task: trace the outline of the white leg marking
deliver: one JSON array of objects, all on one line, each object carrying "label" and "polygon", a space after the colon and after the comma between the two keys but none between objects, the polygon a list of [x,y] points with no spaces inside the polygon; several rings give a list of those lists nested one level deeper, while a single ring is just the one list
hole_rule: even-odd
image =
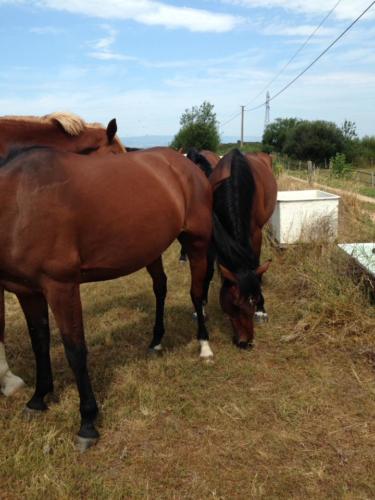
[{"label": "white leg marking", "polygon": [[153,350],[158,351],[162,351],[163,348],[161,344],[159,344],[155,346],[154,345]]},{"label": "white leg marking", "polygon": [[268,314],[265,312],[260,311],[256,311],[255,314],[255,319],[258,323],[267,322],[268,320]]},{"label": "white leg marking", "polygon": [[201,358],[209,358],[213,357],[213,353],[210,347],[209,342],[210,341],[205,340],[201,340],[199,341],[201,346],[200,355]]},{"label": "white leg marking", "polygon": [[6,358],[4,344],[0,342],[0,382],[1,392],[6,396],[10,396],[23,386],[26,385],[21,378],[15,375],[10,371]]},{"label": "white leg marking", "polygon": [[[203,305],[202,310],[204,319],[206,316],[205,308]],[[193,312],[193,316],[196,320],[197,318],[197,313],[195,312]]]}]

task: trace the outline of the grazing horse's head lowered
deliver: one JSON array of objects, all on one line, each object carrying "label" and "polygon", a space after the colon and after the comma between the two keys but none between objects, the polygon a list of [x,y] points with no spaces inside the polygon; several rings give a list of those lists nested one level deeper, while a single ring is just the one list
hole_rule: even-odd
[{"label": "grazing horse's head lowered", "polygon": [[265,162],[260,159],[254,160],[247,158],[236,149],[222,158],[210,177],[210,181],[214,191],[213,219],[214,235],[214,240],[219,266],[223,280],[220,296],[221,309],[229,316],[234,332],[234,341],[239,348],[248,348],[252,344],[254,332],[253,323],[255,311],[264,311],[263,306],[264,301],[261,290],[261,278],[270,265],[269,261],[261,265],[259,260],[261,247],[262,227],[271,215],[275,204],[277,187],[271,170]]}]

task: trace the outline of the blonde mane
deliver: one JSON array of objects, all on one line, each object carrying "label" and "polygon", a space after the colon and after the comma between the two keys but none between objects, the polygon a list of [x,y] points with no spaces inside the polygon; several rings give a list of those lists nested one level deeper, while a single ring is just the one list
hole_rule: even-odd
[{"label": "blonde mane", "polygon": [[72,113],[64,112],[56,112],[46,115],[41,118],[42,121],[57,122],[59,123],[66,133],[72,136],[78,136],[87,126],[86,122],[80,117]]},{"label": "blonde mane", "polygon": [[[106,130],[106,127],[99,123],[86,123],[81,117],[70,112],[55,112],[39,117],[40,116],[14,115],[0,116],[0,125],[2,121],[17,121],[27,123],[48,124],[58,123],[67,134],[71,136],[77,136],[88,128],[92,128]],[[125,147],[116,135],[115,139],[120,146],[126,151]]]}]

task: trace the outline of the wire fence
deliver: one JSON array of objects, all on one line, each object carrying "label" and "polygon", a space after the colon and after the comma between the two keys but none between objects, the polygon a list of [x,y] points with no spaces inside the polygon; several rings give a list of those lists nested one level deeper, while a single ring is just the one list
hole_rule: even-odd
[{"label": "wire fence", "polygon": [[[287,172],[303,172],[307,174],[307,177],[310,181],[316,177],[320,170],[328,172],[331,172],[331,165],[329,161],[325,159],[324,163],[317,165],[311,161],[304,161],[292,159],[285,155],[277,154],[273,154],[274,164],[278,164],[281,165],[282,169]],[[368,170],[359,169],[354,165],[351,173],[352,179],[364,185],[375,188],[375,174],[374,161],[372,158],[369,162],[370,169]]]}]

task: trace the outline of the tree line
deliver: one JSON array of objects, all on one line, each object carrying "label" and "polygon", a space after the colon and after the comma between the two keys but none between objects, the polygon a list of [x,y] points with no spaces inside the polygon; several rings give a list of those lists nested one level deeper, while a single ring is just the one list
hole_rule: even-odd
[{"label": "tree line", "polygon": [[[358,137],[355,123],[346,119],[341,127],[332,122],[320,120],[311,121],[294,118],[278,118],[266,127],[262,138],[262,142],[259,149],[269,153],[274,152],[283,154],[297,160],[310,160],[319,165],[328,165],[331,159],[335,158],[338,154],[346,161],[357,165],[368,164],[375,159],[375,136]],[[199,150],[206,149],[216,152],[223,149],[220,145],[219,127],[213,105],[206,101],[200,105],[185,110],[180,119],[180,129],[173,139],[171,146],[177,149],[183,148],[186,152],[192,146]]]}]

